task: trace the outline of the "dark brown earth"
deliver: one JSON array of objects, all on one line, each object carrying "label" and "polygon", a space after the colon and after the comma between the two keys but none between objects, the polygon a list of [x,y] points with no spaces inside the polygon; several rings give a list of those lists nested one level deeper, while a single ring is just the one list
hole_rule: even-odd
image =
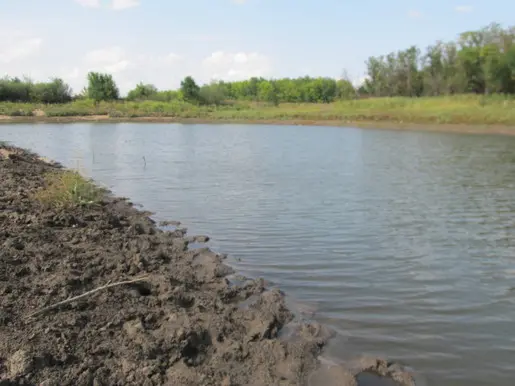
[{"label": "dark brown earth", "polygon": [[[205,248],[188,250],[188,242],[208,241],[206,237],[187,237],[184,230],[163,231],[143,212],[137,210],[126,200],[108,196],[98,205],[83,206],[62,210],[43,208],[31,195],[44,185],[43,174],[61,167],[26,151],[4,147],[0,151],[0,385],[225,385],[356,385],[362,371],[367,370],[396,379],[404,385],[415,385],[410,375],[397,365],[374,359],[363,359],[350,366],[321,366],[318,357],[330,333],[318,323],[295,321],[279,289],[265,289],[263,280],[230,281],[227,276],[233,271],[223,261],[224,257]],[[34,314],[46,307],[103,286],[141,278],[138,282],[113,286],[47,311]],[[287,323],[291,333],[284,338],[279,336]]]}]

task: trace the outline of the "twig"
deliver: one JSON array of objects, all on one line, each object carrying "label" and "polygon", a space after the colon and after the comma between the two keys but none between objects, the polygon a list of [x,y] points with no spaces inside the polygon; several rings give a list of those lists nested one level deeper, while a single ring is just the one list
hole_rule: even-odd
[{"label": "twig", "polygon": [[99,291],[113,287],[121,285],[129,284],[148,279],[148,276],[143,277],[131,280],[112,283],[109,282],[105,285],[92,290],[82,294],[65,300],[43,308],[28,315],[29,318],[59,307],[61,306],[91,295]]}]

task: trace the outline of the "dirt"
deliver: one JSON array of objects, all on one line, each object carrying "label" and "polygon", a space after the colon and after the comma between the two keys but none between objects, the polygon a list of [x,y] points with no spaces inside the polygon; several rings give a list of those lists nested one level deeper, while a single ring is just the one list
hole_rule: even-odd
[{"label": "dirt", "polygon": [[[181,228],[165,232],[146,213],[138,211],[125,199],[107,196],[98,205],[78,206],[67,210],[45,208],[32,198],[33,193],[45,185],[43,176],[46,172],[60,170],[61,166],[19,149],[4,147],[0,161],[0,385],[225,385],[356,385],[360,371],[368,370],[400,380],[403,385],[414,385],[408,373],[384,361],[373,360],[357,366],[320,366],[319,355],[330,333],[317,322],[298,321],[286,306],[283,293],[277,289],[267,289],[263,280],[229,280],[232,269],[224,263],[224,256],[205,248],[188,249],[188,242],[206,242],[207,236],[188,237]],[[81,298],[44,311],[48,306],[84,294]],[[116,284],[134,279],[142,280],[127,284]]]}]

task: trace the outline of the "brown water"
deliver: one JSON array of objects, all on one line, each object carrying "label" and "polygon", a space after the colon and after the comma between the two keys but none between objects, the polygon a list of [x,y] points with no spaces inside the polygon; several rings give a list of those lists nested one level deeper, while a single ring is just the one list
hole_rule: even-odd
[{"label": "brown water", "polygon": [[328,360],[345,361],[363,353],[401,361],[417,370],[426,384],[440,386],[515,385],[515,137],[383,131],[325,127],[157,124],[84,124],[66,125],[0,125],[0,138],[31,149],[70,166],[79,166],[120,195],[127,196],[156,213],[156,219],[178,219],[194,233],[210,234],[212,248],[230,254],[231,262],[245,275],[262,276],[279,286],[303,306],[305,317],[312,317],[333,327],[338,332],[325,354]]}]

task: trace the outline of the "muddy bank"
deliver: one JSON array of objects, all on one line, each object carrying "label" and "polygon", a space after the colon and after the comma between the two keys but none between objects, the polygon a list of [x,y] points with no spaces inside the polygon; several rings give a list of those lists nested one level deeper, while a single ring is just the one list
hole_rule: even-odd
[{"label": "muddy bank", "polygon": [[111,118],[107,115],[75,116],[61,117],[32,116],[26,117],[13,117],[0,115],[0,124],[27,123],[63,123],[86,122],[118,123],[131,122],[164,123],[203,124],[254,124],[277,125],[314,126],[349,127],[353,127],[369,129],[378,129],[408,131],[415,131],[472,134],[515,135],[515,126],[486,124],[450,124],[442,123],[428,124],[388,121],[356,121],[334,120],[282,119],[265,119],[261,120],[241,119],[217,119],[158,117]]},{"label": "muddy bank", "polygon": [[[44,207],[31,196],[43,186],[46,172],[62,170],[59,165],[19,149],[3,147],[0,152],[0,385],[314,385],[356,385],[365,372],[387,376],[405,385],[414,384],[410,374],[395,364],[376,359],[362,360],[344,366],[328,366],[320,364],[319,355],[330,334],[318,323],[295,320],[292,312],[286,307],[283,294],[278,289],[266,290],[263,280],[230,280],[231,268],[224,263],[224,257],[205,248],[188,250],[188,242],[208,241],[206,237],[187,236],[183,230],[162,231],[146,214],[135,209],[125,200],[107,196],[98,204],[77,206],[64,210]],[[290,333],[283,334],[285,325]]]}]

